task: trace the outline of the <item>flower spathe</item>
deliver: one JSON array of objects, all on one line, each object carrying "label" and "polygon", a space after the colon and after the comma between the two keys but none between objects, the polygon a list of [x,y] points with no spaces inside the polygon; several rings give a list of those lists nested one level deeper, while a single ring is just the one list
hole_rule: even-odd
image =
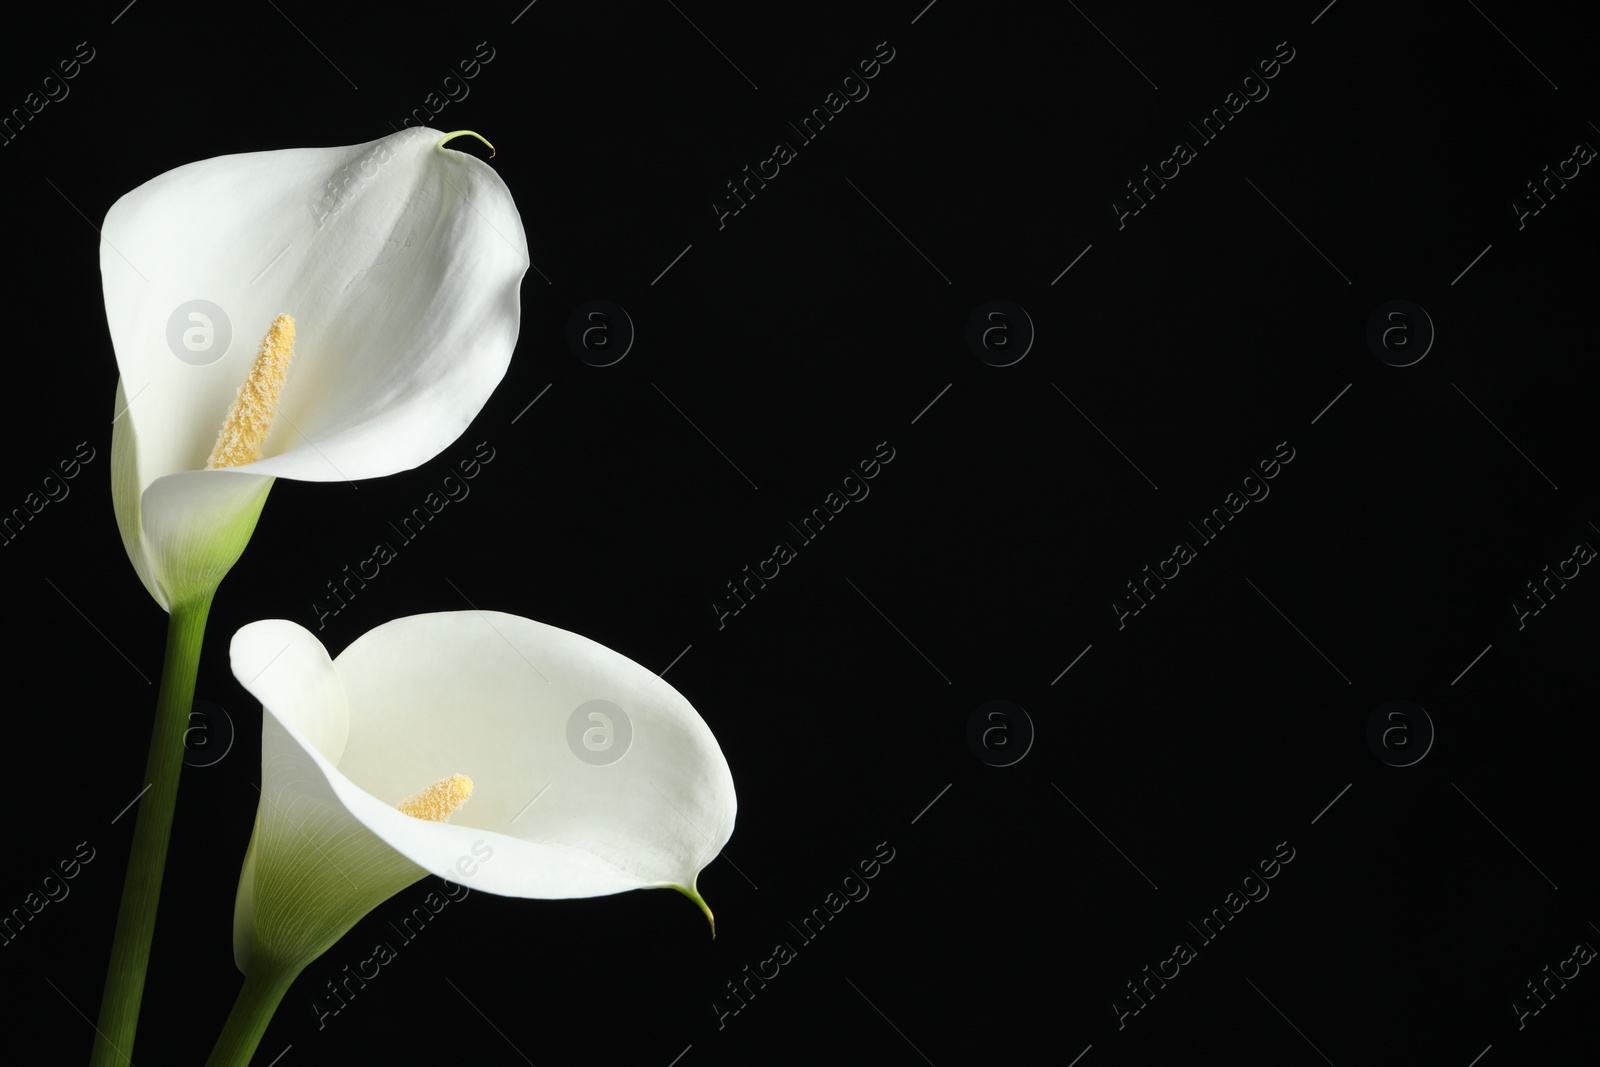
[{"label": "flower spathe", "polygon": [[[467,428],[505,373],[520,329],[520,282],[530,264],[524,228],[507,186],[489,164],[441,144],[450,135],[415,127],[360,146],[247,153],[202,160],[161,174],[121,197],[106,214],[100,256],[106,315],[119,369],[113,436],[113,502],[126,550],[148,591],[164,609],[215,585],[243,550],[274,477],[319,481],[357,480],[412,469],[436,455]],[[258,460],[211,470],[204,469],[261,340],[283,315],[292,318],[293,356]],[[183,307],[202,299],[221,311],[222,321],[205,320],[212,344],[231,333],[225,352],[209,363],[180,358],[169,339]]]},{"label": "flower spathe", "polygon": [[[603,896],[640,888],[677,888],[710,913],[696,887],[698,873],[717,856],[732,833],[737,803],[730,770],[710,729],[680,692],[633,660],[579,635],[517,616],[487,610],[410,616],[369,631],[332,660],[313,634],[289,620],[267,620],[242,627],[231,643],[232,671],[264,707],[261,801],[235,904],[235,959],[248,975],[254,959],[295,971],[321,954],[373,907],[430,873],[494,895],[550,899]],[[600,699],[623,709],[632,737],[619,759],[601,764],[580,758],[568,742],[573,714]],[[396,807],[430,785],[468,777],[471,796],[444,823],[406,815]]]}]

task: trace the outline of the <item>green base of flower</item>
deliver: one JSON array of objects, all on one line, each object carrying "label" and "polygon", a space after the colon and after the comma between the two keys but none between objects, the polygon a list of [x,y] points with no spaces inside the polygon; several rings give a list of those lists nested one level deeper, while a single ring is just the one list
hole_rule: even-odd
[{"label": "green base of flower", "polygon": [[207,1067],[248,1067],[255,1052],[278,1006],[298,975],[299,971],[266,966],[256,969],[246,977],[234,1006],[211,1054],[206,1063]]}]

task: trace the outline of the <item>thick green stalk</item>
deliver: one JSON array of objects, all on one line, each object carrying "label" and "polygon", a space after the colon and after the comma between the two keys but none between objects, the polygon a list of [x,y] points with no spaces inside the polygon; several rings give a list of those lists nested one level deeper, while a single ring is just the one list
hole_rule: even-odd
[{"label": "thick green stalk", "polygon": [[247,977],[207,1063],[207,1067],[247,1067],[279,1004],[299,973],[297,969],[282,968],[258,959]]},{"label": "thick green stalk", "polygon": [[90,1067],[111,1067],[132,1063],[132,1055],[183,760],[185,734],[188,730],[201,649],[214,588],[172,606],[160,689],[144,779],[149,788],[139,800],[131,853],[119,910]]}]

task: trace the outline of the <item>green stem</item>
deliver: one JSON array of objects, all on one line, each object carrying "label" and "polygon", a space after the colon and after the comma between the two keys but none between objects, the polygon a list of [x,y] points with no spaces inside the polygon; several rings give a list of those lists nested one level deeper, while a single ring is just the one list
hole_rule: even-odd
[{"label": "green stem", "polygon": [[238,997],[208,1060],[207,1067],[247,1067],[278,1006],[298,975],[298,970],[277,967],[258,960],[251,973],[247,975]]},{"label": "green stem", "polygon": [[163,671],[144,779],[149,788],[139,800],[130,858],[124,885],[90,1067],[111,1067],[132,1063],[132,1054],[183,761],[184,737],[188,727],[206,622],[214,588],[171,607]]}]

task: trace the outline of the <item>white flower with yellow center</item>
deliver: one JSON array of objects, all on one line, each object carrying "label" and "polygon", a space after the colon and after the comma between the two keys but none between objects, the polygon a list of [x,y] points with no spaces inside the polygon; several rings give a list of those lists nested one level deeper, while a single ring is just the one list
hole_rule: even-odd
[{"label": "white flower with yellow center", "polygon": [[505,184],[488,163],[442,145],[453,135],[410,129],[378,141],[350,147],[259,152],[202,160],[159,175],[120,198],[105,217],[100,255],[106,315],[119,369],[112,448],[114,508],[126,550],[147,590],[165,610],[213,590],[247,543],[274,477],[319,481],[357,480],[412,469],[435,456],[465,431],[504,375],[518,337],[520,281],[530,264],[522,222]]},{"label": "white flower with yellow center", "polygon": [[487,610],[411,616],[376,627],[332,659],[314,635],[293,622],[272,619],[247,625],[230,646],[233,673],[264,706],[261,800],[235,903],[235,959],[248,976],[290,980],[379,903],[430,873],[499,896],[554,899],[601,896],[642,888],[676,888],[712,915],[696,887],[698,873],[718,856],[733,831],[737,803],[730,769],[709,727],[679,691],[634,661],[580,635],[516,616]]}]

